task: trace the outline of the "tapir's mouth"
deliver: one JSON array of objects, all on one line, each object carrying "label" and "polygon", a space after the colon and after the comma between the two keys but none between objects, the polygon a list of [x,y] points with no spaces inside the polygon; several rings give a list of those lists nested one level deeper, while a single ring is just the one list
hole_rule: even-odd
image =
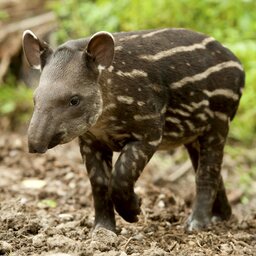
[{"label": "tapir's mouth", "polygon": [[62,140],[64,133],[65,132],[60,132],[56,134],[52,137],[52,138],[50,142],[51,143],[49,143],[47,148],[50,149],[60,144]]}]

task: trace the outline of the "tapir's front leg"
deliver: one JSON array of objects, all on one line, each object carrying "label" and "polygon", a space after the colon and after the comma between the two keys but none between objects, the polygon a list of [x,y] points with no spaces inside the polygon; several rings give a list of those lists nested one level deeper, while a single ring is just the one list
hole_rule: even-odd
[{"label": "tapir's front leg", "polygon": [[79,138],[80,148],[81,153],[86,165],[87,170],[88,174],[91,184],[93,197],[94,201],[95,215],[94,229],[97,229],[99,227],[103,227],[109,230],[115,231],[115,222],[114,209],[112,201],[110,197],[109,188],[109,182],[111,174],[112,166],[112,157],[113,153],[107,146],[96,140],[88,135],[84,135]]},{"label": "tapir's front leg", "polygon": [[146,142],[136,141],[128,144],[124,147],[115,165],[112,173],[111,184],[111,193],[112,199],[114,203],[116,211],[128,222],[135,222],[139,220],[137,216],[140,212],[140,200],[134,192],[134,185],[148,161],[156,150],[156,146],[152,146],[151,144]]}]

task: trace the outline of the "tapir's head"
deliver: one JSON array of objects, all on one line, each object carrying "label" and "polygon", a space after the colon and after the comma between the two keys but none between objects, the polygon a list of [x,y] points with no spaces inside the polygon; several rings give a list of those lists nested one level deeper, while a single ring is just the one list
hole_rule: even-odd
[{"label": "tapir's head", "polygon": [[112,35],[106,32],[100,32],[96,34],[80,49],[73,49],[66,46],[59,47],[54,51],[44,42],[40,40],[30,31],[25,31],[23,35],[23,47],[25,55],[31,67],[37,69],[41,69],[41,75],[39,85],[35,91],[34,96],[34,110],[28,131],[28,137],[29,151],[32,153],[43,153],[48,149],[60,144],[66,143],[86,132],[89,128],[95,124],[102,111],[102,101],[101,90],[98,82],[101,71],[111,65],[114,54],[114,41]]}]

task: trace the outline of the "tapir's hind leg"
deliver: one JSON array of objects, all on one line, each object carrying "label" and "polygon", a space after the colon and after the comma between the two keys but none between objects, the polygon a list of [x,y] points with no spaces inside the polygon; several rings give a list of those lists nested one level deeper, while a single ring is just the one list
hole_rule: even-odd
[{"label": "tapir's hind leg", "polygon": [[[207,226],[213,217],[216,217],[222,220],[227,220],[231,215],[231,208],[228,202],[225,189],[222,178],[220,173],[223,155],[223,151],[228,128],[228,124],[222,124],[222,131],[220,131],[213,129],[197,141],[193,143],[185,145],[192,161],[193,167],[196,172],[196,198],[193,211],[187,223],[187,230],[191,231],[194,230],[199,230]],[[223,130],[223,126],[227,127]]]}]

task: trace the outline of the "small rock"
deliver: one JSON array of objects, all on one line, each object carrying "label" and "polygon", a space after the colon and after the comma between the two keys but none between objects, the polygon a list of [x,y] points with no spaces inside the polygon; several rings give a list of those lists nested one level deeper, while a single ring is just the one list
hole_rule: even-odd
[{"label": "small rock", "polygon": [[45,236],[42,234],[37,234],[39,235],[35,235],[32,239],[32,243],[34,247],[42,247],[44,244],[45,240]]},{"label": "small rock", "polygon": [[233,250],[232,246],[228,244],[221,244],[220,247],[220,251],[223,253],[227,253],[228,254],[232,252]]},{"label": "small rock", "polygon": [[17,150],[12,150],[9,152],[9,156],[13,158],[18,155],[19,151]]},{"label": "small rock", "polygon": [[59,214],[59,217],[61,221],[72,221],[74,218],[74,216],[70,214],[66,213],[61,213],[63,214]]},{"label": "small rock", "polygon": [[116,244],[117,240],[117,235],[113,232],[109,230],[103,228],[99,228],[95,230],[94,230],[92,234],[92,239],[90,245],[91,248],[103,252],[108,250],[108,251]]},{"label": "small rock", "polygon": [[136,235],[132,238],[139,241],[140,241],[144,239],[144,236],[140,233]]},{"label": "small rock", "polygon": [[194,241],[190,241],[189,240],[188,245],[193,246],[195,245],[195,242]]},{"label": "small rock", "polygon": [[119,233],[122,235],[127,235],[128,234],[128,230],[126,228],[122,228],[121,232]]},{"label": "small rock", "polygon": [[169,255],[168,253],[161,248],[157,247],[156,243],[152,243],[151,246],[151,248],[146,250],[143,252],[143,256],[165,256]]},{"label": "small rock", "polygon": [[12,249],[12,246],[8,243],[5,241],[0,241],[0,253],[1,255],[4,254],[10,253]]},{"label": "small rock", "polygon": [[22,181],[22,185],[24,188],[33,189],[39,189],[43,188],[46,184],[46,181],[45,180],[33,179],[26,179]]},{"label": "small rock", "polygon": [[55,253],[51,253],[43,254],[43,256],[73,256],[71,254],[61,253],[62,252],[59,252]]},{"label": "small rock", "polygon": [[0,140],[0,148],[4,148],[6,144],[6,139],[3,137],[1,137]]},{"label": "small rock", "polygon": [[158,207],[163,209],[164,207],[165,209],[165,204],[163,200],[160,200],[158,203]]},{"label": "small rock", "polygon": [[47,246],[48,244],[49,248],[54,249],[58,248],[73,249],[76,247],[76,241],[73,240],[65,236],[61,235],[54,235],[54,236],[47,239]]},{"label": "small rock", "polygon": [[21,149],[22,147],[22,142],[20,138],[16,138],[13,142],[13,147],[16,149]]}]

